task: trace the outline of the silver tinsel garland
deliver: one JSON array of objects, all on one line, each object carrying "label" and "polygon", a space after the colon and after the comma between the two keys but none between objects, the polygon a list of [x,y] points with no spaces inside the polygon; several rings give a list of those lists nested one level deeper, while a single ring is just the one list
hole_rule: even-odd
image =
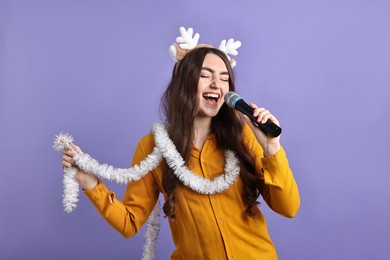
[{"label": "silver tinsel garland", "polygon": [[[185,162],[170,139],[164,125],[160,123],[154,123],[152,131],[154,136],[155,146],[151,154],[138,164],[130,168],[117,168],[107,164],[101,164],[96,160],[87,154],[79,154],[68,144],[74,140],[70,135],[61,133],[56,136],[53,147],[56,151],[72,150],[75,155],[74,160],[77,167],[84,171],[94,175],[100,178],[115,182],[119,184],[126,184],[130,182],[139,180],[158,166],[165,157],[167,164],[182,183],[189,188],[201,194],[215,194],[220,193],[226,190],[234,183],[238,176],[240,168],[238,160],[231,151],[225,151],[226,162],[225,165],[225,174],[222,174],[213,180],[199,176],[191,171],[185,166]],[[77,168],[64,168],[64,191],[63,198],[64,210],[69,213],[77,207],[79,188],[78,184],[74,177],[78,170]],[[156,246],[155,246],[160,226],[160,221],[159,219],[161,207],[159,201],[155,207],[148,220],[146,234],[147,240],[144,249],[143,259],[154,259]]]}]

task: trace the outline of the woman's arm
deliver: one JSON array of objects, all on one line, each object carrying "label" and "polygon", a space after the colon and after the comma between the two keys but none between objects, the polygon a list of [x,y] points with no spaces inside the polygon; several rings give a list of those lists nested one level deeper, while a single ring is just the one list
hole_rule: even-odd
[{"label": "woman's arm", "polygon": [[[278,137],[271,138],[265,135],[251,122],[249,118],[245,117],[248,124],[244,126],[244,141],[253,153],[255,157],[256,170],[264,181],[264,184],[261,192],[264,199],[271,209],[280,214],[287,217],[294,217],[299,209],[300,205],[300,198],[298,188],[289,165],[285,152],[280,143],[280,136]],[[277,119],[267,110],[263,108],[258,108],[255,104],[250,104],[254,109],[254,116],[258,118],[258,122],[265,122],[269,119],[279,126],[279,123]]]},{"label": "woman's arm", "polygon": [[[289,166],[289,164],[284,150],[282,146],[275,155],[267,157],[260,158],[261,175],[264,180],[264,185],[261,192],[263,198],[272,210],[286,217],[294,218],[300,207],[300,200],[299,191],[292,172]],[[258,168],[259,163],[256,161],[256,168]]]},{"label": "woman's arm", "polygon": [[[136,234],[148,218],[156,203],[159,195],[159,191],[151,172],[149,173],[138,181],[129,183],[127,187],[123,202],[117,199],[114,192],[109,190],[105,185],[94,176],[80,171],[77,178],[83,187],[83,191],[106,221],[125,237],[130,237]],[[145,148],[141,140],[134,154],[132,165],[136,165],[141,161],[152,151],[153,146]]]}]

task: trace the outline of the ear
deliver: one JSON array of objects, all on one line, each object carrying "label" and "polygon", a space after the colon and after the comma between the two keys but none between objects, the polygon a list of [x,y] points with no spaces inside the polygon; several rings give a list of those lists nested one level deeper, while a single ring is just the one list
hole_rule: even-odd
[{"label": "ear", "polygon": [[230,61],[231,66],[233,69],[236,65],[236,63],[235,59],[231,58]]},{"label": "ear", "polygon": [[169,49],[169,53],[172,59],[176,62],[182,59],[188,51],[182,49],[178,44],[175,43],[171,45]]}]

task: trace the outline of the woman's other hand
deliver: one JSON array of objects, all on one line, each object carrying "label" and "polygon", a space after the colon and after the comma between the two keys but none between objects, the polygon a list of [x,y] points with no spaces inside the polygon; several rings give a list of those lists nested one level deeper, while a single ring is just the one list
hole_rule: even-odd
[{"label": "woman's other hand", "polygon": [[[96,176],[86,173],[81,170],[79,168],[75,177],[78,182],[82,185],[83,189],[88,190],[94,188],[98,183],[98,179]],[[73,151],[71,150],[66,150],[63,152],[62,161],[62,168],[78,167],[75,164],[74,159],[73,159],[75,155]],[[75,152],[79,155],[83,155],[84,154],[82,150],[76,145],[72,143],[70,143],[70,145]]]}]

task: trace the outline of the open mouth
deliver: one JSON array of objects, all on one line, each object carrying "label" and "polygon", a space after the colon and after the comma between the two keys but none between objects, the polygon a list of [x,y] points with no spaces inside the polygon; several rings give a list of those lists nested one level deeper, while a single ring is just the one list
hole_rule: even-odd
[{"label": "open mouth", "polygon": [[215,93],[205,93],[204,92],[203,97],[208,103],[216,104],[218,101],[220,97],[220,95]]}]

